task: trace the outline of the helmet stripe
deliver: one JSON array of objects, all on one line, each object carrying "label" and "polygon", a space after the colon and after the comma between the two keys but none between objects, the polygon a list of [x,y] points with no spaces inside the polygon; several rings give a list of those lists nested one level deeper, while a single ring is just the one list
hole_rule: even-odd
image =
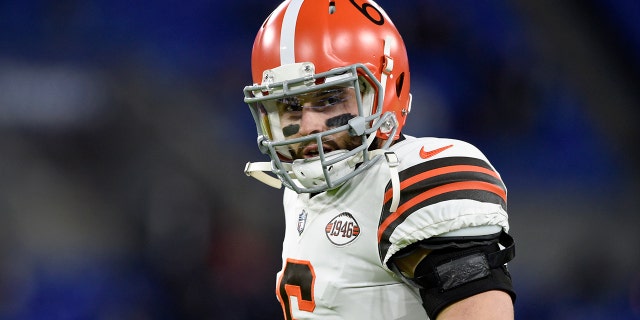
[{"label": "helmet stripe", "polygon": [[295,42],[294,44],[296,24],[301,6],[304,0],[293,0],[288,6],[284,15],[281,31],[280,40],[280,61],[281,65],[290,64],[295,63]]}]

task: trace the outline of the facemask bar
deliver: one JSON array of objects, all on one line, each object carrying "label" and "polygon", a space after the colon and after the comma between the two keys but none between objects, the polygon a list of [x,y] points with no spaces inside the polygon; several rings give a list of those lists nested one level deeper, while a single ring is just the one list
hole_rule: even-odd
[{"label": "facemask bar", "polygon": [[[258,132],[258,146],[262,153],[267,154],[271,157],[272,172],[277,175],[285,186],[299,193],[307,193],[320,192],[337,187],[353,177],[367,169],[381,158],[380,153],[370,157],[368,149],[377,131],[384,125],[386,130],[391,130],[393,136],[397,130],[397,122],[394,115],[390,112],[382,115],[382,104],[384,100],[384,91],[380,83],[364,64],[355,64],[315,75],[311,72],[294,79],[277,82],[277,74],[269,80],[269,74],[265,72],[264,82],[260,85],[247,86],[244,90],[245,102],[249,104]],[[275,142],[268,138],[273,136],[266,125],[260,108],[263,101],[298,95],[344,84],[348,84],[353,86],[356,92],[356,100],[358,107],[358,115],[346,124],[326,131],[302,137]],[[281,156],[278,152],[278,147],[315,140],[319,154],[316,161],[320,162],[325,184],[317,186],[306,187],[295,181],[296,177],[292,170],[292,163],[282,161]],[[327,156],[322,147],[324,137],[344,131],[348,131],[351,136],[359,136],[363,139],[361,145],[351,150],[338,154]],[[370,79],[377,88],[376,106],[370,105],[364,106],[359,79],[359,71]],[[334,165],[348,165],[354,170],[340,177],[332,177],[328,168]],[[390,138],[382,148],[387,149],[392,142]],[[318,79],[324,79],[324,83],[316,83]],[[370,114],[373,109],[376,113]]]}]

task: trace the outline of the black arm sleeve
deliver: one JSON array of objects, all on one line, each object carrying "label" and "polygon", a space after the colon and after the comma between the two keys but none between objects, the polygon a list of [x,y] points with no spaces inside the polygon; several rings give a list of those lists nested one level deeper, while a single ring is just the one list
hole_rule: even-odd
[{"label": "black arm sleeve", "polygon": [[[469,238],[432,238],[416,244],[408,250],[415,250],[417,246],[433,250],[416,266],[414,278],[409,279],[392,263],[391,268],[409,283],[419,288],[424,306],[430,318],[434,319],[446,306],[479,293],[494,290],[500,290],[509,294],[514,302],[516,296],[506,264],[515,256],[515,247],[513,239],[507,233],[503,232],[498,234],[489,236]],[[505,248],[501,250],[500,244]]]}]

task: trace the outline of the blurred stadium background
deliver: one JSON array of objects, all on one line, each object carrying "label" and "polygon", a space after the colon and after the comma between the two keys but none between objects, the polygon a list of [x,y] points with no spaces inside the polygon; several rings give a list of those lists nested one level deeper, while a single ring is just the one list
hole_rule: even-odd
[{"label": "blurred stadium background", "polygon": [[[280,319],[282,314],[273,289],[279,264],[283,222],[279,193],[243,175],[245,161],[265,159],[256,150],[254,125],[243,101],[242,88],[250,82],[250,51],[257,27],[280,1],[163,0],[148,2],[113,0],[72,1],[0,0],[0,319]],[[501,173],[509,188],[512,233],[518,241],[516,260],[510,264],[519,296],[516,306],[516,319],[640,319],[639,113],[640,101],[640,2],[635,0],[401,1],[379,0],[403,34],[410,54],[414,107],[405,132],[412,135],[446,136],[466,140],[480,147]]]}]

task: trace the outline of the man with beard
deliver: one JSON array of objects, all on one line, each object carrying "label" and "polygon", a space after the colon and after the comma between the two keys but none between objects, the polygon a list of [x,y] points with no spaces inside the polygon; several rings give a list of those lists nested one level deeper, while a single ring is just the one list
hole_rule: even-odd
[{"label": "man with beard", "polygon": [[403,40],[387,14],[374,1],[333,1],[287,0],[277,7],[260,28],[254,43],[252,58],[253,85],[245,87],[244,93],[257,127],[259,148],[271,161],[246,164],[245,173],[275,187],[285,186],[283,202],[286,228],[282,250],[283,265],[277,276],[276,294],[286,319],[512,319],[515,295],[506,265],[514,256],[514,241],[508,234],[507,191],[499,174],[480,151],[468,143],[453,139],[411,137],[401,131],[411,108],[409,64]]}]

